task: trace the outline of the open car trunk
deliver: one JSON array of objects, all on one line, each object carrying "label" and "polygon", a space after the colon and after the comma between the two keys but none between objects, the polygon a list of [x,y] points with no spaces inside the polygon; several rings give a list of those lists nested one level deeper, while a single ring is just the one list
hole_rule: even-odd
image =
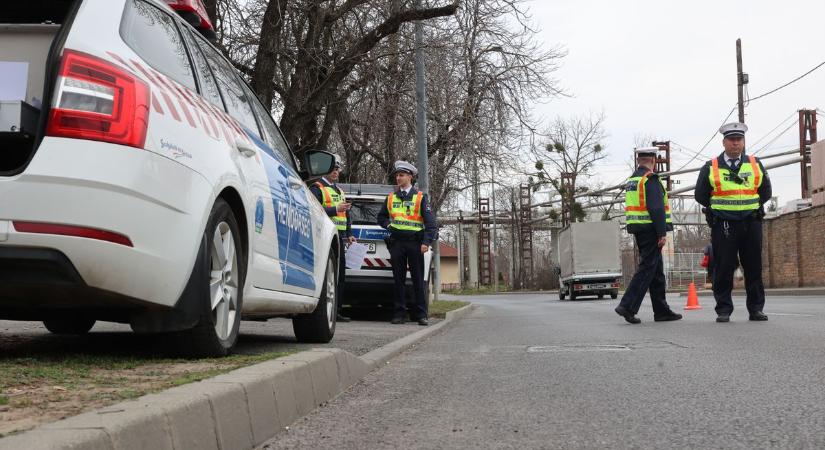
[{"label": "open car trunk", "polygon": [[0,9],[0,87],[0,176],[13,175],[22,171],[36,150],[44,131],[56,69],[55,56],[59,51],[64,30],[81,0],[27,0],[7,2]]}]

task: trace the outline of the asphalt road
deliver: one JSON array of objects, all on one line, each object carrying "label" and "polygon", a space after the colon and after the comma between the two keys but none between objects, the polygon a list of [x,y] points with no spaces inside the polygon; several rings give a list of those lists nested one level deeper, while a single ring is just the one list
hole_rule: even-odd
[{"label": "asphalt road", "polygon": [[[703,310],[685,312],[684,321],[654,323],[648,299],[642,306],[640,325],[630,325],[614,313],[615,300],[562,302],[551,294],[536,295],[486,296],[473,300],[479,307],[465,319],[400,356],[263,446],[267,449],[498,448],[825,448],[825,297],[769,297],[765,311],[770,317],[769,322],[748,322],[743,298],[735,298],[736,309],[729,324],[716,324],[711,297],[700,297]],[[680,312],[685,298],[671,297],[671,305]]]},{"label": "asphalt road", "polygon": [[[165,353],[166,346],[162,335],[157,336],[136,334],[126,325],[98,321],[88,334],[80,336],[62,336],[50,334],[40,322],[0,321],[0,357],[28,357],[35,358],[39,356],[64,354],[68,352],[98,355],[154,357],[167,357],[175,355]],[[305,350],[321,347],[334,347],[343,349],[359,356],[421,329],[416,323],[390,325],[391,314],[365,309],[357,311],[345,310],[354,320],[348,323],[337,323],[335,336],[329,344],[300,344],[295,339],[290,319],[272,319],[265,322],[242,321],[236,352],[248,354],[275,351]]]}]

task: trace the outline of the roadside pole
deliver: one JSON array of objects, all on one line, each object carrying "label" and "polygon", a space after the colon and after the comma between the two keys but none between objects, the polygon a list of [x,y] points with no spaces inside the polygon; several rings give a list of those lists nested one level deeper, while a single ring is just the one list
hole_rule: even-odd
[{"label": "roadside pole", "polygon": [[[428,160],[427,149],[427,127],[426,108],[427,102],[425,82],[425,71],[423,55],[423,25],[421,21],[415,21],[415,50],[416,118],[416,144],[418,155],[418,181],[419,189],[426,194],[429,194]],[[432,283],[433,299],[438,300],[441,286],[440,277],[440,260],[439,241],[437,235],[431,247],[432,255],[431,266],[434,266]],[[420,0],[416,0],[416,8],[420,7]]]}]

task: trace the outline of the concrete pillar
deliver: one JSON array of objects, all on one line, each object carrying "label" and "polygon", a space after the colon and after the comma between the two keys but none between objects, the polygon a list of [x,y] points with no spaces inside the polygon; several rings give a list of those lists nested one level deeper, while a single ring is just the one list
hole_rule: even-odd
[{"label": "concrete pillar", "polygon": [[479,249],[478,240],[479,236],[477,228],[472,227],[467,230],[468,263],[469,267],[469,283],[470,287],[479,287]]}]

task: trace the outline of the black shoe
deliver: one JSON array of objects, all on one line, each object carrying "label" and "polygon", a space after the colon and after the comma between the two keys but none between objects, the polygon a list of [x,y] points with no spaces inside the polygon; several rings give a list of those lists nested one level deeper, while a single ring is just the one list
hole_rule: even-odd
[{"label": "black shoe", "polygon": [[672,311],[668,311],[667,313],[659,315],[654,315],[654,321],[658,322],[663,321],[674,321],[682,319],[683,317],[681,314],[675,313]]},{"label": "black shoe", "polygon": [[730,314],[728,313],[719,313],[716,319],[716,322],[722,323],[726,323],[730,321]]},{"label": "black shoe", "polygon": [[617,314],[623,317],[629,323],[633,324],[637,324],[641,322],[640,318],[636,318],[634,314],[631,313],[622,306],[617,306],[614,310]]},{"label": "black shoe", "polygon": [[749,316],[749,320],[752,321],[766,321],[768,320],[768,316],[763,313],[764,312],[758,311],[757,312],[751,313]]},{"label": "black shoe", "polygon": [[429,324],[428,319],[426,318],[419,318],[417,321],[418,325],[423,326],[428,326]]},{"label": "black shoe", "polygon": [[402,317],[395,317],[391,320],[391,324],[403,324],[406,322],[406,318]]},{"label": "black shoe", "polygon": [[336,321],[339,322],[350,322],[351,320],[351,318],[342,315],[341,313],[337,314]]}]

